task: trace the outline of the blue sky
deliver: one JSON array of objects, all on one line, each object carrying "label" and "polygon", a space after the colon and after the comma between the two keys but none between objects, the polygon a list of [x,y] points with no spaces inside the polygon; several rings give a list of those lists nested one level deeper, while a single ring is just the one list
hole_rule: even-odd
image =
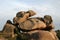
[{"label": "blue sky", "polygon": [[33,10],[37,13],[36,14],[35,16],[42,17],[45,15],[51,15],[53,19],[55,27],[55,29],[60,29],[59,25],[60,27],[60,0],[0,0],[0,30],[2,30],[4,25],[8,19],[12,20],[14,16],[15,16],[18,11],[23,11],[21,10],[25,11],[29,10]]}]

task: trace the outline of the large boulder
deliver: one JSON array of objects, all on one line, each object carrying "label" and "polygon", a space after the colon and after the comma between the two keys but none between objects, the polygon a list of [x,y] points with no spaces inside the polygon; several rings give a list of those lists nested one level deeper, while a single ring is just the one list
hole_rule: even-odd
[{"label": "large boulder", "polygon": [[22,33],[26,35],[23,35],[22,39],[23,38],[25,37],[26,39],[24,40],[59,40],[56,35],[54,37],[54,34],[52,32],[40,30],[36,30],[28,32],[24,32]]},{"label": "large boulder", "polygon": [[[19,28],[27,30],[38,29],[42,29],[46,28],[46,24],[43,22],[41,18],[40,19],[34,18],[25,19],[27,20],[23,22],[19,21],[17,17],[15,17],[13,21],[15,21],[13,22],[18,24]],[[18,22],[19,23],[17,23],[17,22]]]},{"label": "large boulder", "polygon": [[16,17],[24,17],[26,15],[29,17],[34,16],[36,13],[34,11],[30,10],[28,11],[24,12],[26,11],[21,11],[16,14]]},{"label": "large boulder", "polygon": [[54,29],[54,26],[52,18],[50,15],[45,15],[44,17],[44,21],[47,26],[47,28]]},{"label": "large boulder", "polygon": [[42,21],[36,18],[31,18],[29,19],[28,19],[22,23],[19,23],[19,28],[26,30],[31,30],[38,29],[42,29],[46,28],[46,24]]},{"label": "large boulder", "polygon": [[21,11],[16,14],[16,17],[13,18],[13,21],[15,21],[15,19],[19,19],[16,21],[20,21],[16,23],[23,22],[29,18],[30,17],[36,14],[34,11],[30,10],[26,12],[25,11]]},{"label": "large boulder", "polygon": [[2,31],[3,37],[7,38],[12,37],[14,37],[15,34],[14,33],[15,26],[11,24],[13,23],[9,20],[7,20],[6,25],[5,23],[4,27]]}]

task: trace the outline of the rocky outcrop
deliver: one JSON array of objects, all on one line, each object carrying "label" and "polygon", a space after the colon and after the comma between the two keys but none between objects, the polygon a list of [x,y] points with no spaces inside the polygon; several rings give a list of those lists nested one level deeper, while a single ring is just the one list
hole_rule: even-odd
[{"label": "rocky outcrop", "polygon": [[[30,39],[27,40],[58,40],[57,36],[54,36],[54,34],[52,32],[49,32],[49,31],[44,31],[44,30],[35,30],[35,31],[28,32],[28,34],[29,34],[27,37],[29,37]],[[27,34],[27,33],[26,34]],[[29,35],[30,35],[30,36]]]},{"label": "rocky outcrop", "polygon": [[10,20],[7,20],[6,24],[5,24],[1,34],[6,38],[13,37],[14,37],[14,32],[15,26],[13,25],[12,24]]},{"label": "rocky outcrop", "polygon": [[[52,17],[50,15],[45,15],[44,18],[41,17],[31,17],[31,16],[34,16],[36,13],[33,11],[32,10],[29,10],[29,11],[21,11],[17,13],[16,16],[13,18],[13,23],[10,20],[7,21],[2,32],[0,34],[5,35],[5,36],[2,37],[7,38],[10,37],[10,38],[13,38],[16,37],[16,40],[58,40],[57,36],[56,36],[56,32],[53,30],[54,28]],[[31,17],[31,18],[30,17]]]}]

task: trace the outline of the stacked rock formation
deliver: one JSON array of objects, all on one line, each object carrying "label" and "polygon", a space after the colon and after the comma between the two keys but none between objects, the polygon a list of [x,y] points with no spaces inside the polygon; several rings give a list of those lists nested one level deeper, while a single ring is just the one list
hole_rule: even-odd
[{"label": "stacked rock formation", "polygon": [[[22,40],[58,40],[57,35],[56,37],[56,32],[53,30],[54,28],[52,17],[49,15],[45,15],[44,18],[40,17],[30,17],[33,16],[36,14],[34,11],[31,10],[27,11],[22,11],[18,12],[14,18],[13,19],[13,24],[9,19],[5,25],[6,28],[4,29],[3,33],[6,33],[4,32],[9,33],[10,36],[11,34],[11,37],[17,36],[15,34],[19,35],[20,37],[20,39],[18,40],[24,39]],[[10,29],[10,28],[11,28],[12,29]],[[5,30],[6,30],[6,31],[5,32]],[[10,34],[9,32],[10,31]],[[21,34],[21,35],[20,36],[20,34]],[[21,36],[22,35],[24,36]],[[25,36],[25,39],[24,38]]]}]

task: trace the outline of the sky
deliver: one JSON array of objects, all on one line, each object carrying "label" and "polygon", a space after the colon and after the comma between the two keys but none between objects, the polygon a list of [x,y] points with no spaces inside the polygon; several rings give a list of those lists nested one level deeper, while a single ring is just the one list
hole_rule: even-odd
[{"label": "sky", "polygon": [[32,10],[36,12],[36,15],[34,16],[39,17],[43,17],[45,15],[51,15],[52,16],[55,27],[55,30],[60,29],[60,0],[0,0],[0,30],[2,30],[7,20],[11,20],[12,22],[12,20],[16,15],[17,12],[21,11],[25,11]]}]

